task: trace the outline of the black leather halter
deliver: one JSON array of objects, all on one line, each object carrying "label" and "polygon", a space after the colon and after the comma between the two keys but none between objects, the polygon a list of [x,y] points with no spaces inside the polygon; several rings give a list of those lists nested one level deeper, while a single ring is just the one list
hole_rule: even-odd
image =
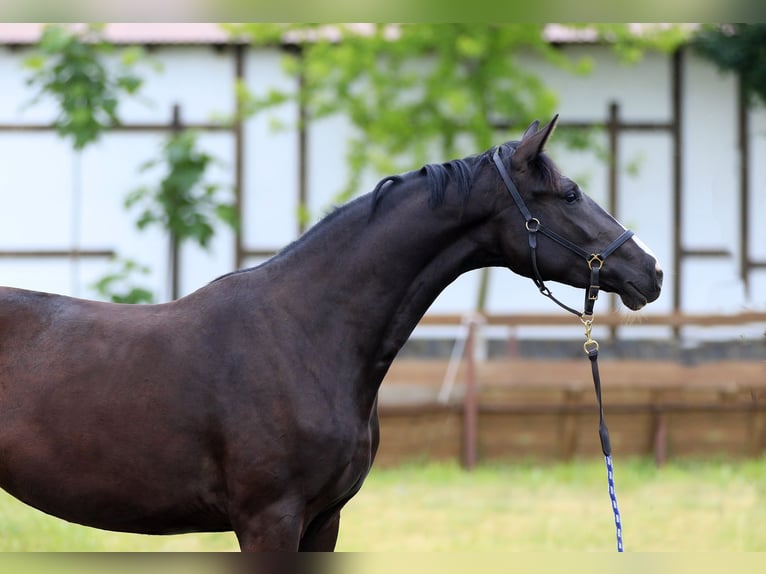
[{"label": "black leather halter", "polygon": [[[524,218],[528,235],[534,276],[533,280],[541,293],[566,310],[578,316],[585,327],[586,340],[584,344],[584,349],[591,363],[592,373],[599,411],[599,436],[607,467],[609,490],[615,522],[618,552],[623,552],[622,528],[620,515],[614,490],[614,484],[610,442],[608,428],[605,424],[600,379],[597,360],[599,347],[598,342],[591,338],[594,305],[599,293],[599,274],[607,257],[634,235],[634,231],[626,230],[609,245],[598,253],[590,253],[563,237],[542,225],[539,219],[532,216],[500,158],[499,149],[495,149],[493,160],[509,192]],[[554,297],[549,288],[545,285],[537,265],[537,257],[536,252],[538,231],[583,258],[590,269],[590,281],[585,297],[584,311],[580,312],[566,305]]]},{"label": "black leather halter", "polygon": [[[607,257],[635,234],[632,230],[626,230],[609,245],[598,253],[590,253],[565,238],[542,225],[539,219],[532,216],[524,201],[500,158],[499,149],[495,149],[493,160],[511,196],[514,200],[525,220],[525,225],[529,235],[529,243],[534,276],[533,280],[541,293],[555,302],[561,307],[581,318],[591,317],[593,313],[593,308],[599,292],[599,274]],[[590,269],[590,281],[585,297],[584,311],[580,312],[566,305],[554,297],[550,289],[546,286],[538,269],[536,252],[538,231],[583,258]]]}]

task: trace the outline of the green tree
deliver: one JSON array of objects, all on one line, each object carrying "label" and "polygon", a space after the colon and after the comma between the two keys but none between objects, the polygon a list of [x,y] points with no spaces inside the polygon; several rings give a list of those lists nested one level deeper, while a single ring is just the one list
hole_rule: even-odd
[{"label": "green tree", "polygon": [[[157,71],[161,68],[146,57],[144,51],[137,47],[123,48],[113,65],[108,64],[106,58],[117,53],[115,46],[106,39],[103,24],[90,24],[79,29],[56,25],[46,26],[33,54],[23,64],[31,73],[27,83],[39,89],[29,105],[37,103],[45,97],[53,98],[58,106],[58,114],[53,124],[62,137],[69,138],[78,154],[106,131],[120,123],[118,111],[119,102],[124,96],[137,94],[144,82],[134,71],[139,63],[152,63]],[[233,205],[221,197],[223,187],[204,182],[205,174],[215,158],[198,150],[196,134],[186,130],[179,130],[171,134],[162,147],[162,159],[145,162],[140,169],[144,171],[165,166],[165,174],[156,187],[148,186],[129,192],[125,202],[126,208],[140,208],[140,214],[136,224],[139,230],[156,223],[168,232],[170,239],[171,294],[173,298],[178,296],[177,268],[180,245],[189,239],[206,248],[215,232],[215,223],[220,220],[234,227],[235,213]],[[134,261],[117,257],[112,263],[113,269],[91,286],[98,294],[115,302],[126,303],[145,303],[154,301],[154,295],[147,289],[131,284],[132,275],[148,273],[148,268]]]},{"label": "green tree", "polygon": [[761,23],[753,24],[738,24],[714,25],[703,26],[692,38],[690,45],[698,54],[711,61],[722,71],[735,73],[740,77],[750,104],[766,104],[766,24]]},{"label": "green tree", "polygon": [[60,135],[71,139],[75,150],[81,150],[98,139],[103,131],[119,123],[118,104],[122,95],[136,95],[142,84],[142,79],[134,71],[137,64],[144,60],[142,48],[132,47],[121,50],[116,68],[112,69],[104,61],[105,57],[115,54],[115,47],[104,38],[104,26],[100,24],[90,24],[78,31],[59,25],[49,25],[45,27],[33,53],[23,61],[23,66],[31,72],[26,84],[37,88],[37,93],[30,103],[35,104],[45,97],[53,98],[58,105],[58,113],[53,123]]},{"label": "green tree", "polygon": [[[227,26],[232,34],[245,37],[257,46],[290,44],[294,48],[285,55],[284,68],[298,79],[298,91],[272,89],[262,98],[246,97],[245,113],[259,113],[292,100],[303,104],[308,121],[343,112],[350,120],[356,131],[348,146],[350,177],[339,198],[343,199],[357,190],[362,171],[368,167],[381,174],[406,171],[438,158],[443,159],[487,149],[501,137],[524,128],[533,120],[552,117],[559,98],[529,62],[534,59],[575,74],[588,74],[594,63],[588,56],[571,57],[545,38],[545,24],[469,24],[332,25],[304,24],[251,24]],[[588,29],[595,38],[610,42],[624,62],[636,62],[647,49],[672,50],[685,36],[679,27],[647,28],[637,35],[628,24],[591,24],[575,26]],[[560,134],[573,145],[589,145],[581,134]]]},{"label": "green tree", "polygon": [[[81,152],[89,145],[97,141],[106,130],[120,123],[118,108],[121,97],[137,95],[144,80],[134,71],[139,64],[148,61],[140,47],[129,47],[118,51],[105,37],[103,24],[91,23],[80,29],[62,25],[46,25],[31,55],[23,60],[23,67],[29,71],[27,85],[36,88],[37,92],[27,105],[34,105],[48,97],[57,104],[58,110],[53,125],[61,137],[70,140],[76,153],[73,188],[73,202],[75,211],[80,208],[80,185]],[[148,289],[131,284],[131,276],[136,273],[147,273],[146,269],[132,261],[116,257],[112,263],[114,269],[91,286],[101,296],[114,302],[129,303],[152,302],[154,296]],[[72,246],[77,249],[79,241],[79,229],[72,229]],[[115,66],[108,66],[105,59],[117,55]],[[73,227],[79,226],[79,216],[73,222]]]},{"label": "green tree", "polygon": [[500,122],[516,128],[537,118],[552,115],[557,97],[539,78],[520,63],[522,54],[531,52],[575,72],[586,72],[590,64],[587,60],[572,61],[545,41],[539,25],[516,24],[510,25],[462,24],[371,25],[360,31],[355,25],[335,25],[330,36],[327,26],[304,24],[251,24],[234,27],[232,31],[248,36],[255,45],[275,44],[292,37],[297,39],[297,49],[285,55],[285,69],[299,79],[300,90],[295,93],[272,90],[263,98],[250,98],[246,110],[253,114],[290,100],[302,102],[310,121],[342,112],[350,119],[356,131],[347,149],[350,178],[343,189],[342,199],[355,192],[364,168],[370,167],[380,173],[405,171],[436,157],[452,157],[466,150],[487,149],[495,140],[496,124]]},{"label": "green tree", "polygon": [[129,259],[116,258],[112,263],[113,269],[94,283],[92,287],[100,296],[113,302],[129,304],[154,303],[154,294],[149,290],[143,287],[137,286],[133,283],[134,274],[141,274],[145,275],[151,272],[149,268]]},{"label": "green tree", "polygon": [[139,215],[136,224],[140,230],[152,225],[158,225],[169,234],[169,267],[171,274],[171,297],[176,298],[179,294],[177,272],[179,251],[182,244],[188,241],[195,242],[202,247],[207,247],[214,234],[217,220],[236,229],[236,209],[228,197],[230,191],[220,185],[206,181],[205,176],[209,168],[217,159],[199,149],[196,133],[190,130],[174,132],[163,144],[160,158],[145,162],[140,169],[145,171],[158,169],[164,173],[158,185],[141,187],[129,193],[125,201],[126,208],[139,210]]}]

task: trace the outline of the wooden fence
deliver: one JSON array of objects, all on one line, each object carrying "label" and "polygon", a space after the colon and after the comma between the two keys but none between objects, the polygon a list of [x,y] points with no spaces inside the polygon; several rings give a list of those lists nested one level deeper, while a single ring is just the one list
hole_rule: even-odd
[{"label": "wooden fence", "polygon": [[[451,365],[448,359],[419,359],[403,357],[395,361],[380,390],[381,443],[377,464],[393,465],[410,460],[427,459],[431,460],[460,459],[468,469],[479,461],[565,460],[599,455],[598,414],[588,359],[570,359],[507,357],[478,360],[472,348],[478,324],[472,321],[460,363]],[[766,450],[766,337],[763,338],[764,354],[747,360],[705,360],[691,365],[675,359],[609,359],[607,345],[602,345],[600,364],[606,418],[615,455],[653,455],[658,464],[677,456],[759,456]],[[766,313],[745,313],[737,315],[693,315],[675,314],[647,317],[640,325],[680,327],[695,325],[710,327],[766,323]],[[485,325],[563,325],[563,318],[549,315],[495,316],[481,318]],[[423,322],[434,325],[458,325],[463,318],[456,316],[430,316]],[[600,325],[619,326],[624,319],[617,314],[598,317]],[[452,368],[456,378],[448,399],[444,401],[445,375]]]}]

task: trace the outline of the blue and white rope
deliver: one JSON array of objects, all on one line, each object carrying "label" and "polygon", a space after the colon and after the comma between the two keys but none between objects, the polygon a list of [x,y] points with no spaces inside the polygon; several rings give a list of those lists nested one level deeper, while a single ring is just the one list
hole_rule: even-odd
[{"label": "blue and white rope", "polygon": [[605,459],[607,470],[609,493],[612,505],[614,516],[616,532],[617,550],[619,552],[624,552],[622,530],[621,518],[616,497],[614,484],[613,467],[611,455],[606,455]]}]

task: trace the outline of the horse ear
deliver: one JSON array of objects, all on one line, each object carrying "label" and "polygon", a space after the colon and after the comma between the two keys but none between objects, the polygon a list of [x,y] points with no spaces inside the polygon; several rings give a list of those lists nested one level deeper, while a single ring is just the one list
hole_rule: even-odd
[{"label": "horse ear", "polygon": [[533,135],[538,131],[539,127],[539,122],[540,121],[536,120],[530,124],[525,131],[522,137],[522,141]]},{"label": "horse ear", "polygon": [[514,160],[520,163],[527,163],[535,159],[543,150],[547,141],[554,130],[558,120],[558,113],[545,127],[538,131],[539,122],[535,121],[526,130],[513,156]]}]

